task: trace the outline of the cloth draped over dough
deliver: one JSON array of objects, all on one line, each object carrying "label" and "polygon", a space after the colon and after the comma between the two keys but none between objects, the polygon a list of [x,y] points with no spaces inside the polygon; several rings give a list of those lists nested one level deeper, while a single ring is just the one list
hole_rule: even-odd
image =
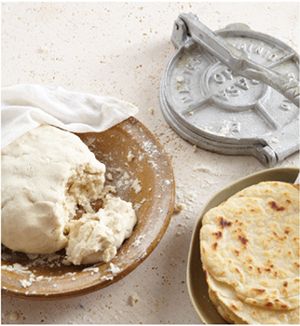
[{"label": "cloth draped over dough", "polygon": [[1,148],[3,148],[27,132],[43,124],[47,124],[55,126],[68,131],[80,133],[83,132],[101,132],[108,129],[132,116],[136,115],[138,111],[137,107],[127,102],[110,97],[69,91],[61,87],[47,86],[32,84],[20,84],[2,88],[1,97],[1,118],[2,122],[1,135]]}]

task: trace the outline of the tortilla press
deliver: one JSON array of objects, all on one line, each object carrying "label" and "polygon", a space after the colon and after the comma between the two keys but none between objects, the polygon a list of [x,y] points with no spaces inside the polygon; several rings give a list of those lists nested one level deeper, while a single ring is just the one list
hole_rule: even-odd
[{"label": "tortilla press", "polygon": [[223,154],[236,155],[252,155],[265,165],[272,166],[299,150],[299,56],[294,50],[284,43],[270,36],[251,30],[247,25],[238,23],[229,25],[215,33],[202,24],[196,16],[191,14],[181,14],[175,21],[171,39],[177,51],[168,64],[162,79],[160,91],[160,98],[163,115],[171,127],[182,137],[192,143],[204,149]]}]

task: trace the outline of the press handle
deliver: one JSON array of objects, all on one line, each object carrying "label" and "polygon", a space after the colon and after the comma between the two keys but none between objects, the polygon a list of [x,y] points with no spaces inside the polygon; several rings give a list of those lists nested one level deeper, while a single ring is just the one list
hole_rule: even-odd
[{"label": "press handle", "polygon": [[[229,44],[221,37],[217,35],[199,20],[197,16],[191,13],[189,14],[180,14],[178,19],[184,22],[187,35],[191,37],[194,41],[207,50],[230,68],[235,73],[249,79],[254,79],[263,82],[276,90],[298,107],[300,106],[300,84],[294,75],[289,74],[285,75],[258,64],[246,57],[243,52]],[[183,25],[177,21],[177,26]]]}]

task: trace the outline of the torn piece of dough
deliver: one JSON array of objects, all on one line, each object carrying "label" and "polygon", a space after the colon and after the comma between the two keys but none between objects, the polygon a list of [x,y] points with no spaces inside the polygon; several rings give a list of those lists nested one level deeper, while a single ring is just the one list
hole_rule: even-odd
[{"label": "torn piece of dough", "polygon": [[108,195],[105,200],[104,205],[97,213],[88,213],[83,215],[80,219],[71,221],[69,225],[68,244],[66,248],[67,259],[75,265],[84,264],[89,264],[101,261],[108,262],[116,255],[118,249],[126,238],[130,236],[137,220],[132,204],[119,198]]}]

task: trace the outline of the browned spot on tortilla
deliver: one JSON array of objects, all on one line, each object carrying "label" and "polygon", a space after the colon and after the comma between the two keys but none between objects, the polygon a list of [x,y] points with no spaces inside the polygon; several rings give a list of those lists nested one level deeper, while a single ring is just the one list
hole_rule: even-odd
[{"label": "browned spot on tortilla", "polygon": [[287,287],[288,286],[288,282],[285,281],[283,284],[284,287]]},{"label": "browned spot on tortilla", "polygon": [[264,305],[267,307],[272,307],[273,305],[273,303],[272,302],[268,302]]},{"label": "browned spot on tortilla", "polygon": [[270,272],[272,270],[269,268],[265,268],[265,271]]},{"label": "browned spot on tortilla", "polygon": [[292,202],[288,199],[285,201],[290,204]]},{"label": "browned spot on tortilla", "polygon": [[234,252],[238,257],[240,253],[238,250],[234,250]]},{"label": "browned spot on tortilla", "polygon": [[246,245],[248,241],[246,237],[239,235],[238,238],[244,246],[245,245]]},{"label": "browned spot on tortilla", "polygon": [[257,269],[258,273],[261,273],[261,270],[258,266]]},{"label": "browned spot on tortilla", "polygon": [[236,272],[241,274],[240,270],[237,268],[235,268]]},{"label": "browned spot on tortilla", "polygon": [[287,239],[287,236],[280,237],[275,231],[272,231],[273,235],[276,237],[277,237],[278,240],[283,241]]},{"label": "browned spot on tortilla", "polygon": [[291,228],[285,228],[284,232],[285,234],[289,234],[291,230],[289,229]]},{"label": "browned spot on tortilla", "polygon": [[222,228],[229,227],[232,225],[232,222],[226,220],[222,217],[220,217],[219,220],[219,224]]},{"label": "browned spot on tortilla", "polygon": [[274,201],[270,201],[269,204],[272,209],[277,211],[281,211],[285,210],[285,207],[281,206],[277,206],[279,205]]},{"label": "browned spot on tortilla", "polygon": [[213,243],[212,246],[213,249],[216,250],[218,245],[217,243]]},{"label": "browned spot on tortilla", "polygon": [[258,293],[263,293],[266,291],[263,289],[258,289],[254,288],[253,290]]},{"label": "browned spot on tortilla", "polygon": [[281,304],[281,308],[285,309],[289,307],[288,306],[283,304],[282,306]]},{"label": "browned spot on tortilla", "polygon": [[254,268],[250,265],[248,266],[249,270],[252,270]]},{"label": "browned spot on tortilla", "polygon": [[299,268],[300,266],[300,264],[298,262],[294,262],[294,265]]},{"label": "browned spot on tortilla", "polygon": [[233,304],[231,304],[231,308],[234,310],[238,310],[238,308]]},{"label": "browned spot on tortilla", "polygon": [[222,236],[222,232],[220,231],[216,232],[214,232],[213,235],[216,236],[217,239],[220,239]]}]

